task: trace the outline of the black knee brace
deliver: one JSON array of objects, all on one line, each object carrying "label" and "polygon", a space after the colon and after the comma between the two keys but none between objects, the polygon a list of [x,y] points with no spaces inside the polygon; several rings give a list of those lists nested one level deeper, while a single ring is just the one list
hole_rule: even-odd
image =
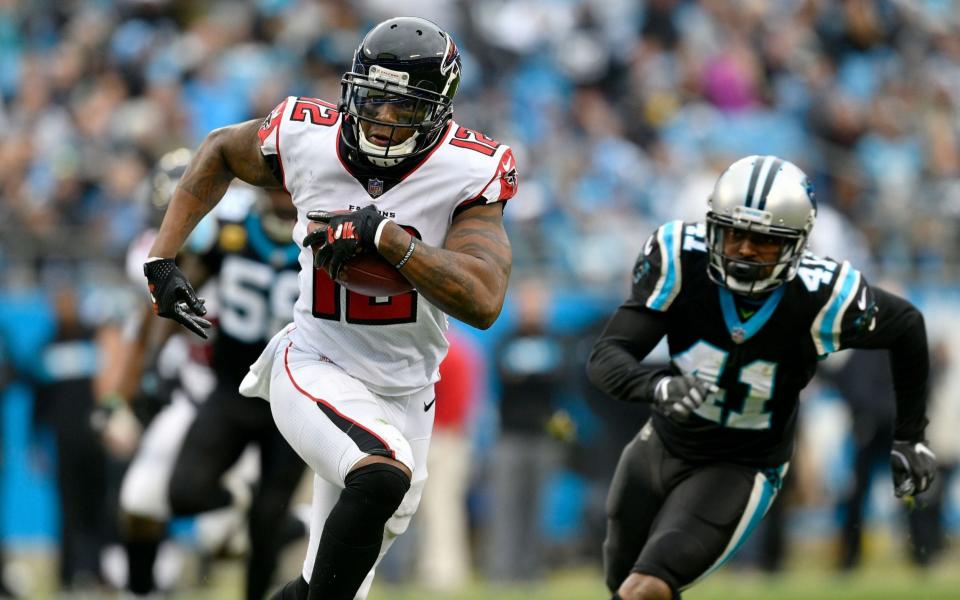
[{"label": "black knee brace", "polygon": [[373,542],[381,539],[383,526],[398,508],[410,486],[410,478],[400,469],[387,463],[372,463],[352,471],[345,479],[345,486],[338,503],[338,508],[351,513],[362,513],[362,518],[356,519],[347,518],[346,521],[363,521],[363,531],[358,531],[355,526],[347,535],[351,538]]},{"label": "black knee brace", "polygon": [[410,485],[410,480],[402,470],[386,463],[373,463],[357,469],[345,478],[346,485],[324,525],[309,586],[309,598],[320,598],[324,600],[352,600],[367,574],[374,564],[379,553],[385,524],[400,505]]}]

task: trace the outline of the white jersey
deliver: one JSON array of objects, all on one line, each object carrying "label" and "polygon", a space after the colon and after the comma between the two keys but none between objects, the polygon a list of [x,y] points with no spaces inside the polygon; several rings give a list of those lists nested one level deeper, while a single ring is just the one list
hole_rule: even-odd
[{"label": "white jersey", "polygon": [[[334,105],[317,99],[288,97],[266,118],[260,131],[261,149],[265,156],[278,158],[284,183],[299,213],[293,236],[298,241],[307,236],[307,211],[356,210],[372,203],[381,212],[431,246],[442,246],[455,214],[467,206],[506,201],[515,194],[517,181],[512,149],[451,121],[436,145],[402,181],[384,192],[373,178],[365,187],[348,170],[338,150],[342,117]],[[368,385],[373,392],[389,396],[410,394],[438,380],[438,367],[446,351],[447,316],[414,291],[389,298],[370,298],[347,290],[314,267],[312,250],[305,248],[300,251],[300,295],[294,310],[295,329],[290,336],[296,347],[319,354]]]}]

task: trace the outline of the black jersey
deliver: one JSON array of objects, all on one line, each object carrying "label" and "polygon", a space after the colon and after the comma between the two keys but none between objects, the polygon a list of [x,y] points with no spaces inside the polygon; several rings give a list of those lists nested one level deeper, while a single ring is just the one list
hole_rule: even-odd
[{"label": "black jersey", "polygon": [[263,229],[259,215],[252,210],[237,220],[218,216],[212,243],[207,251],[200,254],[201,261],[214,279],[218,326],[212,345],[211,364],[220,382],[237,387],[250,366],[256,360],[271,337],[292,319],[294,305],[299,294],[298,276],[299,272],[298,256],[300,248],[294,242],[278,243],[272,240]]},{"label": "black jersey", "polygon": [[819,357],[846,347],[881,347],[891,336],[890,326],[878,319],[874,292],[859,272],[848,263],[819,258],[808,253],[802,258],[796,278],[775,289],[759,305],[745,306],[728,290],[708,278],[704,224],[675,221],[660,227],[648,241],[635,266],[632,293],[624,308],[653,311],[665,315],[668,346],[675,369],[716,384],[720,392],[711,395],[690,419],[680,424],[657,413],[653,424],[670,451],[691,460],[729,461],[758,466],[775,466],[788,460],[791,454],[797,417],[799,391],[812,379]]}]

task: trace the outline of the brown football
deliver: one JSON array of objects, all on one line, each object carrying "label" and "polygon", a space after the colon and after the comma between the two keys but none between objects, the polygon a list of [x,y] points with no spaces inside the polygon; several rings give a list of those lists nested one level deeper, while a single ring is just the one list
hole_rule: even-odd
[{"label": "brown football", "polygon": [[[389,297],[409,292],[414,289],[412,285],[398,270],[379,254],[370,252],[363,252],[350,259],[344,266],[337,281],[349,290],[366,296],[377,297]],[[326,225],[313,222],[309,222],[307,227],[308,233],[321,228],[325,229]],[[334,214],[343,214],[351,211],[339,210]]]},{"label": "brown football", "polygon": [[412,284],[392,265],[379,254],[365,252],[355,256],[346,263],[341,271],[339,282],[351,291],[367,296],[376,297],[389,297],[409,292],[413,290]]}]

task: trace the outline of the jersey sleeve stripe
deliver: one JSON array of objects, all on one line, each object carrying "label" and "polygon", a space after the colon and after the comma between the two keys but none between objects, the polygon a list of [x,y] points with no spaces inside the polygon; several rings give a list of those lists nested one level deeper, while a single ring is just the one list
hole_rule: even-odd
[{"label": "jersey sleeve stripe", "polygon": [[661,255],[662,266],[660,277],[647,303],[648,308],[660,311],[666,311],[681,288],[680,251],[681,249],[682,221],[675,221],[662,226],[657,233],[657,239]]},{"label": "jersey sleeve stripe", "polygon": [[861,278],[859,271],[851,267],[848,262],[844,261],[830,297],[814,321],[812,333],[815,346],[820,355],[838,351],[840,347],[840,336],[843,318],[848,307],[853,300]]}]

